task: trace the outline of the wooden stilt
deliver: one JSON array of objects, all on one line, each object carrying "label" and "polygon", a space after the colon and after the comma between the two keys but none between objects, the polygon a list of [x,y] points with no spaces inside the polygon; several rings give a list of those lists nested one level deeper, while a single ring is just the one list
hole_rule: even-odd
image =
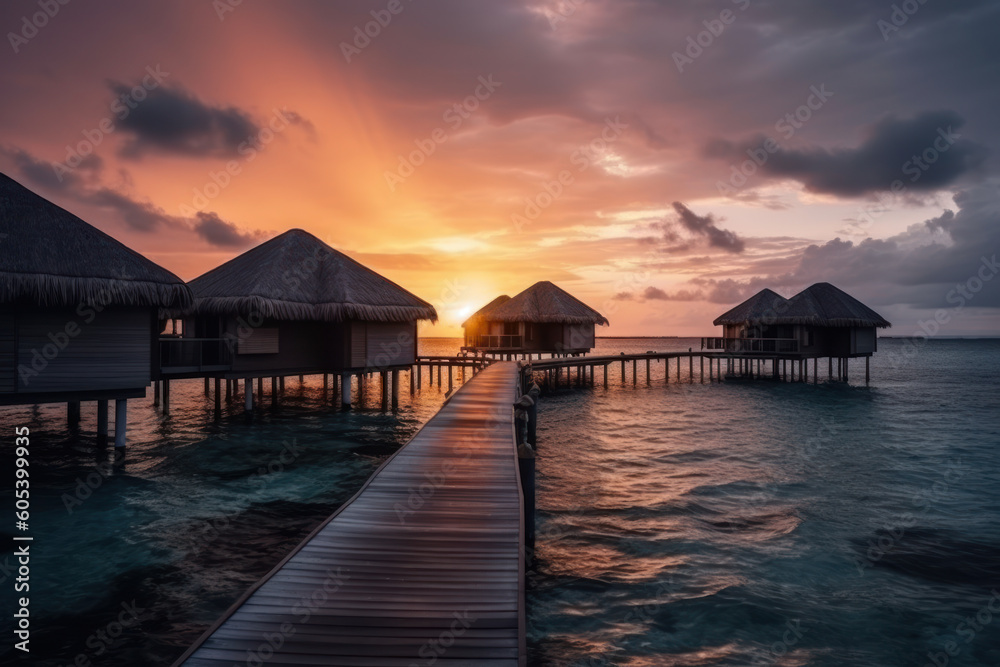
[{"label": "wooden stilt", "polygon": [[691,350],[689,348],[689,357],[688,355],[689,363],[689,383],[693,383],[693,355],[690,354]]},{"label": "wooden stilt", "polygon": [[279,380],[277,376],[271,376],[271,401],[272,407],[276,407],[278,403],[279,391]]},{"label": "wooden stilt", "polygon": [[285,393],[285,377],[283,376],[279,376],[279,388],[281,393]]},{"label": "wooden stilt", "polygon": [[162,404],[162,408],[164,416],[165,415],[169,414],[170,408],[170,379],[164,379],[163,381]]},{"label": "wooden stilt", "polygon": [[814,357],[813,360],[814,361],[813,368],[813,383],[816,384],[818,383],[818,357]]},{"label": "wooden stilt", "polygon": [[394,369],[391,373],[391,406],[393,410],[398,409],[399,403],[399,371]]},{"label": "wooden stilt", "polygon": [[449,363],[448,368],[448,393],[450,394],[453,390],[453,368]]},{"label": "wooden stilt", "polygon": [[352,395],[351,374],[347,373],[341,373],[341,404],[343,408],[350,409],[352,400]]},{"label": "wooden stilt", "polygon": [[69,426],[74,426],[78,425],[81,419],[81,403],[78,401],[71,401],[67,403],[67,418]]},{"label": "wooden stilt", "polygon": [[304,383],[304,375],[300,374],[299,377],[299,381],[300,385]]},{"label": "wooden stilt", "polygon": [[608,388],[608,364],[604,364],[603,369],[603,382],[604,388]]},{"label": "wooden stilt", "polygon": [[381,408],[383,412],[388,411],[389,407],[388,402],[389,398],[388,383],[388,371],[380,371],[381,397]]},{"label": "wooden stilt", "polygon": [[245,412],[249,413],[253,411],[254,407],[254,395],[253,378],[244,378],[245,407]]},{"label": "wooden stilt", "polygon": [[832,357],[828,357],[829,371],[829,380],[832,381],[833,379],[833,359]]},{"label": "wooden stilt", "polygon": [[127,411],[127,399],[116,399],[115,429],[115,447],[116,451],[123,450],[126,445]]},{"label": "wooden stilt", "polygon": [[210,389],[210,384],[209,377],[206,376],[204,379],[204,393],[206,396],[209,395]]},{"label": "wooden stilt", "polygon": [[323,386],[324,396],[327,392],[329,387],[329,377],[327,373],[323,373]]},{"label": "wooden stilt", "polygon": [[439,363],[437,366],[437,384],[440,389],[442,382],[442,365]]},{"label": "wooden stilt", "polygon": [[849,382],[849,358],[844,358],[844,383]]},{"label": "wooden stilt", "polygon": [[865,357],[865,379],[866,387],[870,382],[870,357]]},{"label": "wooden stilt", "polygon": [[154,380],[153,383],[154,390],[153,407],[159,407],[160,403],[160,380]]},{"label": "wooden stilt", "polygon": [[264,382],[263,376],[257,377],[257,394],[261,401],[263,400],[264,394],[264,387],[263,380]]},{"label": "wooden stilt", "polygon": [[221,378],[216,377],[214,381],[214,409],[216,413],[221,413]]},{"label": "wooden stilt", "polygon": [[108,400],[97,400],[97,434],[99,439],[102,443],[106,443],[109,433],[109,407]]},{"label": "wooden stilt", "polygon": [[365,398],[365,391],[366,387],[365,382],[365,377],[364,373],[359,373],[356,375],[357,385],[357,397],[359,406],[363,406]]},{"label": "wooden stilt", "polygon": [[418,363],[416,366],[416,385],[417,389],[420,389],[422,385],[422,366]]},{"label": "wooden stilt", "polygon": [[651,385],[651,361],[648,357],[646,360],[646,381],[647,385]]},{"label": "wooden stilt", "polygon": [[232,382],[229,378],[225,380],[226,390],[226,400],[228,404],[232,399]]},{"label": "wooden stilt", "polygon": [[411,366],[408,374],[409,376],[410,394],[414,396],[416,389],[415,369],[419,366]]},{"label": "wooden stilt", "polygon": [[680,382],[681,378],[681,358],[677,356],[677,381]]},{"label": "wooden stilt", "polygon": [[637,360],[633,358],[633,367],[632,372],[633,386],[636,386],[637,382]]}]

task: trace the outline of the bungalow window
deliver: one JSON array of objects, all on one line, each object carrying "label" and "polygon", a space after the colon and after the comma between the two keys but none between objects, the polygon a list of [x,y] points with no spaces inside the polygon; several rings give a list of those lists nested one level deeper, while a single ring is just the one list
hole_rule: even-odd
[{"label": "bungalow window", "polygon": [[512,336],[519,334],[519,323],[515,322],[508,322],[504,324],[503,335],[507,335]]},{"label": "bungalow window", "polygon": [[806,329],[805,334],[805,346],[810,347],[814,345],[814,333],[812,329]]}]

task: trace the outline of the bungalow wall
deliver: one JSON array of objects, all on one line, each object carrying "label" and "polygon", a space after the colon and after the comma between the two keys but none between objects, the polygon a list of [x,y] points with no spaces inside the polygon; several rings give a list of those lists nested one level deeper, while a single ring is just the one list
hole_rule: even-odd
[{"label": "bungalow wall", "polygon": [[141,395],[150,382],[153,363],[154,314],[152,309],[111,307],[100,310],[86,306],[75,308],[0,310],[0,402],[9,404],[50,400],[54,401],[67,400],[67,393],[80,400],[92,392],[105,398],[121,391],[121,397]]},{"label": "bungalow wall", "polygon": [[[223,374],[232,377],[259,376],[370,369],[413,365],[416,359],[417,331],[415,322],[390,323],[351,321],[342,323],[328,322],[267,320],[257,327],[250,327],[242,320],[226,318],[220,334],[229,350],[232,361],[231,369]],[[214,329],[210,318],[203,318],[191,329],[196,337],[210,337]]]}]

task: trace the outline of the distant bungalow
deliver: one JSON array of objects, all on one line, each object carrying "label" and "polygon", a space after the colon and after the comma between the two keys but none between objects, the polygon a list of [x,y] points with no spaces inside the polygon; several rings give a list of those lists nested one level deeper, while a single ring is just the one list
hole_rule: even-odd
[{"label": "distant bungalow", "polygon": [[344,376],[343,401],[350,403],[350,374],[396,371],[409,368],[416,358],[418,320],[437,320],[435,307],[305,232],[294,228],[264,243],[189,282],[195,303],[178,317],[183,321],[181,338],[164,338],[162,369],[165,378],[208,377],[245,380],[250,390],[250,379],[293,375],[338,373]]},{"label": "distant bungalow", "polygon": [[550,353],[554,356],[587,353],[595,346],[595,325],[608,325],[608,321],[603,315],[547,280],[533,285],[512,298],[505,295],[498,297],[475,313],[464,324],[464,350],[510,356]]},{"label": "distant bungalow", "polygon": [[98,400],[98,434],[103,437],[108,433],[108,400],[116,400],[115,446],[124,447],[128,398],[143,397],[156,369],[157,310],[190,305],[191,292],[181,279],[75,216],[0,173],[0,405],[68,402],[70,422],[79,421],[80,400]]},{"label": "distant bungalow", "polygon": [[[723,327],[723,337],[704,339],[703,347],[738,355],[764,355],[796,360],[825,357],[834,358],[842,360],[859,357],[869,358],[877,349],[876,329],[890,327],[890,323],[873,310],[845,292],[828,283],[817,283],[788,299],[766,288],[716,319],[714,325]],[[840,369],[841,378],[846,376],[846,361]]]}]

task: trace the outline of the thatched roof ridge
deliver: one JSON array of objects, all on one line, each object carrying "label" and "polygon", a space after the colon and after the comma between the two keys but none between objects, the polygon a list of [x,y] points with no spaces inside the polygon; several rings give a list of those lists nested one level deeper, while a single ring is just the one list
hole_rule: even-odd
[{"label": "thatched roof ridge", "polygon": [[756,324],[763,320],[769,320],[775,318],[778,311],[787,306],[787,300],[772,290],[765,288],[759,292],[714,320],[713,324],[717,326],[722,325],[735,325],[747,323]]},{"label": "thatched roof ridge", "polygon": [[875,311],[842,290],[829,283],[824,282],[815,284],[789,299],[789,311],[781,318],[788,323],[818,323],[823,326],[836,327],[869,327],[886,328],[892,325]]},{"label": "thatched roof ridge", "polygon": [[732,325],[749,324],[785,325],[806,324],[829,327],[891,327],[890,323],[872,309],[833,285],[825,282],[815,284],[788,299],[768,289],[762,290],[742,303],[728,311],[714,321],[713,325]]},{"label": "thatched roof ridge", "polygon": [[233,315],[255,313],[268,318],[295,320],[341,321],[351,319],[387,322],[426,320],[436,321],[437,315],[433,306],[303,230],[292,229],[251,249],[190,282],[195,301],[190,313],[200,314]]},{"label": "thatched roof ridge", "polygon": [[463,328],[468,326],[474,322],[485,320],[487,319],[487,315],[499,306],[505,303],[512,298],[508,295],[500,295],[471,315],[466,321],[461,324]]},{"label": "thatched roof ridge", "polygon": [[0,172],[0,303],[23,303],[44,306],[76,306],[82,303],[99,303],[109,305],[167,307],[184,307],[191,303],[191,292],[180,278],[64,209],[33,192]]},{"label": "thatched roof ridge", "polygon": [[491,309],[486,320],[498,322],[517,322],[609,325],[608,320],[602,315],[565,291],[548,281],[542,281],[533,285],[507,301]]}]

